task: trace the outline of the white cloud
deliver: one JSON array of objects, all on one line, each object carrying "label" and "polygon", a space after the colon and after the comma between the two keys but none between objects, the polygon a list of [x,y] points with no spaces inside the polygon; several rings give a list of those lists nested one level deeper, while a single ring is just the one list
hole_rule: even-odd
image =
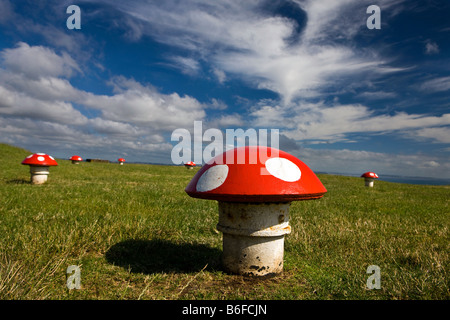
[{"label": "white cloud", "polygon": [[[211,63],[219,83],[223,83],[225,73],[238,75],[254,87],[271,90],[279,94],[286,103],[300,96],[317,96],[322,90],[334,85],[337,80],[351,82],[358,81],[356,77],[363,73],[375,78],[382,73],[402,70],[387,66],[387,61],[376,54],[372,48],[367,52],[363,48],[355,49],[351,41],[346,44],[336,42],[336,34],[344,34],[349,40],[355,33],[349,31],[365,27],[366,5],[356,0],[334,1],[293,1],[294,4],[306,11],[307,19],[306,28],[297,34],[298,23],[292,19],[280,16],[270,16],[263,10],[264,2],[255,0],[242,2],[196,0],[179,2],[169,1],[153,3],[137,1],[115,4],[120,11],[126,13],[147,26],[139,30],[162,43],[181,48]],[[390,9],[402,1],[385,0],[381,2],[384,8]],[[198,66],[187,58],[183,65],[191,66],[188,70],[195,71]],[[354,14],[355,8],[361,9],[361,15]],[[386,21],[390,14],[385,14]],[[324,45],[324,39],[328,44]]]},{"label": "white cloud", "polygon": [[87,118],[81,114],[78,110],[74,109],[71,103],[58,100],[52,101],[44,101],[26,95],[22,92],[9,90],[0,85],[0,95],[2,98],[0,102],[0,115],[5,115],[19,117],[30,118],[61,123],[66,124],[81,125],[86,123]]},{"label": "white cloud", "polygon": [[208,109],[221,110],[226,110],[228,107],[226,103],[218,99],[214,98],[212,98],[210,103],[209,103],[206,105]]},{"label": "white cloud", "polygon": [[325,46],[319,47],[300,47],[292,49],[286,49],[278,55],[265,56],[260,52],[249,53],[241,52],[231,54],[227,53],[216,57],[216,61],[221,67],[229,72],[242,74],[249,82],[256,83],[258,88],[270,90],[279,93],[287,105],[293,99],[299,96],[308,97],[316,97],[322,89],[332,86],[337,77],[344,77],[370,71],[380,67],[380,61],[367,61],[358,57],[355,53],[345,47]]},{"label": "white cloud", "polygon": [[413,133],[416,137],[420,137],[430,139],[433,141],[440,143],[450,143],[450,127],[432,127],[430,128],[426,128],[420,129]]},{"label": "white cloud", "polygon": [[383,174],[388,175],[419,176],[441,178],[446,179],[450,178],[450,163],[446,158],[420,154],[392,154],[380,152],[372,152],[360,150],[352,150],[344,149],[340,150],[326,149],[317,149],[303,148],[297,151],[295,150],[290,153],[296,156],[316,172],[340,173],[355,174],[361,174],[367,171],[373,171],[379,173],[381,180]]},{"label": "white cloud", "polygon": [[423,82],[419,87],[420,91],[431,92],[438,92],[450,90],[450,76],[448,77],[441,77],[428,80]]},{"label": "white cloud", "polygon": [[95,118],[89,119],[89,125],[97,132],[101,134],[106,134],[109,136],[114,136],[118,135],[130,138],[133,137],[137,137],[140,133],[142,134],[138,128],[128,123],[116,121],[107,120],[97,117]]},{"label": "white cloud", "polygon": [[294,129],[296,125],[294,121],[288,117],[291,115],[287,109],[277,104],[274,106],[265,104],[253,108],[253,111],[251,111],[250,116],[253,117],[252,126],[258,127],[275,128],[279,128]]},{"label": "white cloud", "polygon": [[427,161],[423,163],[423,166],[426,167],[440,167],[440,164],[437,162],[433,160],[429,160],[431,161]]},{"label": "white cloud", "polygon": [[213,128],[225,128],[242,127],[245,125],[245,121],[243,120],[241,115],[237,114],[231,114],[229,115],[223,115],[212,120],[207,123],[207,126]]},{"label": "white cloud", "polygon": [[216,68],[213,68],[213,73],[217,79],[220,84],[223,84],[226,80],[226,75],[224,71]]},{"label": "white cloud", "polygon": [[140,126],[150,126],[155,130],[172,130],[176,128],[192,125],[193,121],[202,119],[205,115],[202,104],[192,97],[186,96],[181,97],[176,93],[166,95],[155,92],[152,93],[139,91],[130,89],[112,96],[100,95],[89,95],[82,103],[90,108],[100,110],[105,119],[115,121],[123,121],[133,123]]},{"label": "white cloud", "polygon": [[24,74],[14,72],[14,70],[4,70],[0,69],[0,83],[11,91],[22,92],[22,93],[40,100],[48,101],[57,100],[77,100],[83,93],[72,86],[67,79],[51,76],[41,76],[37,78],[31,78]]},{"label": "white cloud", "polygon": [[[0,103],[0,114],[20,116],[75,125],[87,124],[87,118],[74,108],[72,103],[77,103],[87,108],[100,111],[103,118],[101,124],[98,128],[105,132],[109,130],[117,132],[117,123],[129,123],[134,126],[148,126],[155,130],[171,131],[175,128],[191,125],[194,120],[202,120],[205,116],[204,106],[194,98],[187,96],[180,96],[176,93],[168,94],[161,94],[154,87],[143,85],[133,80],[122,77],[113,78],[111,82],[115,93],[111,95],[97,95],[74,88],[68,80],[73,70],[78,68],[76,62],[69,56],[63,53],[59,55],[49,48],[21,43],[16,48],[3,50],[0,54],[3,58],[4,69],[0,69],[0,88],[2,99]],[[100,119],[94,121],[90,124],[100,124]],[[110,129],[105,128],[110,125]]]},{"label": "white cloud", "polygon": [[328,106],[322,103],[314,104],[303,103],[298,105],[293,105],[288,108],[283,108],[278,105],[272,106],[266,105],[254,110],[251,114],[253,125],[261,127],[267,126],[272,127],[284,128],[283,133],[289,138],[296,140],[323,140],[328,142],[347,141],[347,135],[351,133],[386,133],[386,132],[415,130],[416,134],[408,136],[419,136],[437,139],[439,141],[445,141],[443,137],[446,129],[434,127],[450,125],[450,114],[444,114],[440,116],[431,116],[399,112],[392,115],[382,114],[378,115],[365,106],[357,104]]},{"label": "white cloud", "polygon": [[174,64],[172,66],[178,69],[183,73],[189,75],[196,75],[199,73],[200,69],[200,65],[198,61],[194,59],[180,56],[173,56],[169,58]]},{"label": "white cloud", "polygon": [[[50,145],[55,149],[80,148],[100,149],[105,150],[119,146],[125,150],[130,149],[143,156],[143,152],[167,152],[171,146],[163,137],[176,128],[192,126],[194,120],[202,120],[206,114],[204,109],[208,107],[190,96],[181,96],[176,93],[163,94],[150,85],[144,85],[132,79],[117,76],[110,81],[113,91],[112,95],[99,95],[77,89],[70,83],[69,78],[78,67],[75,61],[66,53],[57,53],[51,49],[41,46],[31,46],[25,43],[20,43],[15,48],[5,49],[0,52],[2,59],[0,71],[0,119],[2,140],[19,145],[44,147]],[[212,104],[222,108],[224,103],[214,99]],[[87,110],[90,118],[84,114]],[[39,65],[35,66],[37,60]]]},{"label": "white cloud", "polygon": [[68,54],[63,52],[61,55],[56,54],[53,50],[42,46],[30,46],[23,42],[19,42],[16,48],[2,50],[0,57],[3,61],[3,65],[13,72],[20,73],[32,78],[37,79],[48,76],[56,77],[61,76],[70,77],[74,71],[82,72],[81,71],[78,65]]},{"label": "white cloud", "polygon": [[430,41],[432,40],[427,40],[426,42],[425,49],[425,53],[429,55],[434,54],[438,54],[440,52],[439,47],[437,44],[437,43]]},{"label": "white cloud", "polygon": [[[344,34],[352,29],[347,26],[344,32],[345,22],[349,23],[348,19],[353,20],[355,15],[342,19],[342,12],[356,2],[352,0],[332,1],[334,0],[326,0],[324,1],[297,1],[303,10],[307,12],[308,16],[307,28],[306,29],[303,36],[306,41],[310,42],[323,41],[330,33],[337,34],[335,33]],[[356,29],[353,21],[353,31]],[[359,20],[363,21],[365,20],[361,19]]]},{"label": "white cloud", "polygon": [[381,16],[382,26],[387,25],[390,18],[396,15],[403,10],[403,0],[379,0],[375,2],[370,0],[342,0],[338,1],[332,0],[294,0],[301,8],[307,12],[308,17],[307,26],[303,34],[304,40],[310,43],[319,43],[328,42],[333,39],[342,40],[342,39],[349,40],[359,33],[363,29],[367,28],[366,21],[370,15],[366,13],[367,7],[374,4],[378,5],[382,10]]},{"label": "white cloud", "polygon": [[377,91],[375,92],[366,91],[358,95],[358,97],[365,98],[372,100],[386,99],[390,99],[398,97],[398,94],[394,92]]},{"label": "white cloud", "polygon": [[69,77],[73,72],[79,70],[77,63],[66,52],[59,55],[49,48],[38,46],[31,46],[21,41],[15,48],[5,49],[0,52],[3,68],[0,68],[0,115],[5,115],[11,117],[20,117],[74,125],[82,125],[87,123],[87,118],[74,108],[72,102],[82,96],[81,92],[73,87],[65,77]]},{"label": "white cloud", "polygon": [[92,136],[70,125],[36,119],[15,117],[8,117],[8,118],[0,116],[0,131],[2,136],[9,137],[14,140],[15,144],[32,146],[37,145],[47,145],[52,148],[59,148],[64,149],[66,144],[75,145],[99,145],[105,141],[100,137]]}]

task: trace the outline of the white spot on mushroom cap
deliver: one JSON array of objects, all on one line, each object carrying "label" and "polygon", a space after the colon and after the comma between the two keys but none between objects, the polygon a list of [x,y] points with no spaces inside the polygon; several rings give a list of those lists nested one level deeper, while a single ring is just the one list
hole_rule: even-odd
[{"label": "white spot on mushroom cap", "polygon": [[45,155],[45,153],[36,153],[36,155]]},{"label": "white spot on mushroom cap", "polygon": [[55,160],[52,156],[49,156],[50,159]]},{"label": "white spot on mushroom cap", "polygon": [[270,158],[265,162],[265,166],[268,172],[277,178],[289,182],[293,182],[298,181],[301,177],[301,172],[299,167],[291,161],[287,159],[283,158],[275,157],[277,158]]},{"label": "white spot on mushroom cap", "polygon": [[32,154],[26,157],[28,159],[32,157],[34,155]]},{"label": "white spot on mushroom cap", "polygon": [[44,157],[40,156],[38,156],[37,159],[39,161],[43,161],[46,159]]},{"label": "white spot on mushroom cap", "polygon": [[204,192],[212,190],[217,188],[223,184],[228,176],[229,168],[227,165],[216,165],[206,170],[199,179],[196,186],[196,190],[200,192]]}]

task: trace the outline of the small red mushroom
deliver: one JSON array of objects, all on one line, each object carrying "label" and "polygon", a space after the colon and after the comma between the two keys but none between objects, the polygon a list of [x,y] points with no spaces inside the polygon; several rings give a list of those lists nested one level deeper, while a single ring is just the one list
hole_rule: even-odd
[{"label": "small red mushroom", "polygon": [[192,169],[197,165],[192,161],[190,161],[184,164],[187,169]]},{"label": "small red mushroom", "polygon": [[119,158],[118,161],[120,165],[124,165],[122,164],[126,161],[125,160],[124,158]]},{"label": "small red mushroom", "polygon": [[58,165],[56,161],[53,157],[48,155],[44,153],[36,153],[30,155],[23,160],[21,164],[30,166],[31,182],[33,184],[42,184],[46,182],[49,174],[49,167]]},{"label": "small red mushroom", "polygon": [[[263,275],[280,273],[283,267],[284,235],[290,233],[291,229],[289,225],[289,208],[291,201],[317,199],[323,197],[327,190],[309,167],[297,158],[285,152],[273,148],[256,146],[236,148],[228,151],[214,158],[201,168],[189,183],[185,190],[188,195],[195,198],[218,200],[219,210],[219,222],[216,229],[223,232],[223,262],[225,269],[233,273],[245,275]],[[247,159],[241,164],[238,159]],[[252,162],[251,158],[259,158]],[[251,155],[260,155],[255,157]]]},{"label": "small red mushroom", "polygon": [[79,164],[82,160],[82,158],[81,157],[77,155],[73,155],[70,159],[72,162],[72,164]]},{"label": "small red mushroom", "polygon": [[377,174],[373,172],[365,172],[365,173],[360,176],[364,178],[365,178],[365,186],[369,187],[373,187],[374,183],[374,179],[378,179],[379,178]]}]

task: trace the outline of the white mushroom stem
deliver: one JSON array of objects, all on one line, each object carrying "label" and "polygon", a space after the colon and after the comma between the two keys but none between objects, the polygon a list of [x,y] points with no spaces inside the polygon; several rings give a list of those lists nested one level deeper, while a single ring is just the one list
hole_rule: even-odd
[{"label": "white mushroom stem", "polygon": [[81,162],[77,160],[72,160],[72,164],[78,164]]},{"label": "white mushroom stem", "polygon": [[371,178],[365,177],[365,186],[369,187],[373,187],[374,183],[374,178]]},{"label": "white mushroom stem", "polygon": [[284,241],[285,234],[289,234],[291,231],[289,224],[289,210],[290,202],[278,203],[248,203],[226,202],[219,201],[219,222],[216,228],[223,233],[223,254],[222,258],[225,269],[229,272],[242,275],[261,276],[272,274],[281,273],[283,269]]},{"label": "white mushroom stem", "polygon": [[47,166],[30,166],[31,179],[31,183],[34,184],[41,184],[46,183],[49,172],[49,167]]}]

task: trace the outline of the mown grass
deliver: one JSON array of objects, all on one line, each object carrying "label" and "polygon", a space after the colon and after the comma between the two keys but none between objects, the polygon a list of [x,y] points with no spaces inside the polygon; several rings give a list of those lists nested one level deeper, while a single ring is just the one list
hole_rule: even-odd
[{"label": "mown grass", "polygon": [[[28,151],[0,144],[2,155],[0,166],[0,299],[449,299],[449,186],[421,186],[375,181],[375,188],[366,188],[362,179],[330,175],[317,175],[329,191],[321,200],[293,202],[290,210],[292,233],[285,237],[285,271],[279,276],[261,279],[230,275],[222,271],[220,260],[222,235],[215,228],[218,219],[217,202],[190,198],[183,190],[197,170],[187,170],[183,167],[129,164],[82,163],[76,166],[65,160],[58,160],[59,166],[51,168],[48,183],[40,186],[29,184],[29,167],[20,165]],[[81,289],[69,290],[66,286],[66,270],[72,264],[81,268]],[[366,285],[368,265],[378,265],[381,270],[381,289],[369,290]]]}]

